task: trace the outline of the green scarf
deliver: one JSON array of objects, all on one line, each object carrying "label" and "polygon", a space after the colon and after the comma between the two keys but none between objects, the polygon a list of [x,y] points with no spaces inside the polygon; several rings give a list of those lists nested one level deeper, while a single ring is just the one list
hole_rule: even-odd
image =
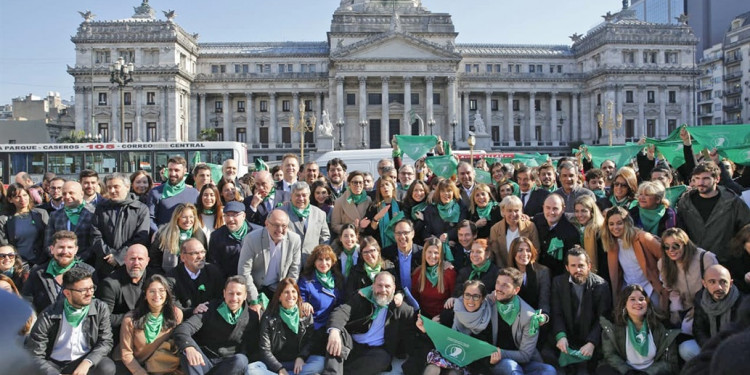
[{"label": "green scarf", "polygon": [[509,325],[512,325],[516,319],[520,310],[520,304],[518,296],[514,296],[510,302],[504,304],[499,301],[496,302],[496,305],[498,312],[503,320]]},{"label": "green scarf", "polygon": [[353,203],[356,205],[358,205],[366,201],[368,197],[367,193],[363,188],[363,191],[359,194],[354,194],[351,190],[351,186],[346,189],[348,190],[350,194],[348,198],[347,199],[347,203]]},{"label": "green scarf", "polygon": [[540,325],[546,320],[543,314],[541,309],[535,311],[535,312],[532,316],[530,321],[529,332],[530,335],[535,335],[538,331]]},{"label": "green scarf", "polygon": [[163,314],[161,313],[155,317],[150,313],[147,314],[147,319],[144,326],[144,334],[146,339],[146,343],[149,344],[153,342],[157,337],[161,330],[163,322]]},{"label": "green scarf", "polygon": [[365,261],[364,264],[364,269],[368,276],[371,281],[374,281],[374,277],[380,272],[382,267],[379,263],[376,267],[370,267]]},{"label": "green scarf", "polygon": [[460,207],[456,200],[451,200],[448,204],[436,203],[439,215],[442,220],[448,223],[457,223],[460,217]]},{"label": "green scarf", "polygon": [[482,265],[478,267],[473,264],[471,264],[472,271],[471,272],[468,280],[472,280],[479,279],[481,275],[482,274],[486,272],[487,272],[490,266],[490,261],[488,258]]},{"label": "green scarf", "polygon": [[236,240],[241,242],[247,233],[249,228],[247,222],[248,221],[243,220],[243,224],[242,225],[238,230],[234,231],[230,231],[230,236]]},{"label": "green scarf", "polygon": [[75,266],[80,261],[76,259],[71,262],[68,266],[64,267],[60,266],[55,259],[51,259],[47,267],[46,273],[50,274],[53,278],[66,272]]},{"label": "green scarf", "polygon": [[411,219],[414,221],[418,220],[418,219],[415,214],[418,212],[423,212],[427,206],[426,200],[417,204],[411,208]]},{"label": "green scarf", "polygon": [[326,273],[322,273],[316,269],[315,270],[315,275],[317,279],[322,285],[325,289],[333,290],[335,286],[335,281],[333,276],[330,270]]},{"label": "green scarf", "polygon": [[238,319],[244,311],[244,307],[241,307],[236,313],[232,313],[226,304],[226,302],[222,302],[220,306],[217,308],[217,312],[225,321],[231,325],[236,325]]},{"label": "green scarf", "polygon": [[491,201],[483,208],[477,206],[476,211],[480,219],[485,219],[489,221],[491,218],[491,212],[493,208],[497,205],[497,202],[493,201]]},{"label": "green scarf", "polygon": [[359,289],[359,294],[372,303],[374,308],[373,314],[370,317],[371,320],[373,320],[377,317],[381,310],[385,309],[388,306],[382,306],[376,303],[372,289],[372,285],[364,288]]},{"label": "green scarf", "polygon": [[268,194],[263,199],[263,203],[265,203],[270,199],[274,197],[275,197],[275,191],[276,193],[275,186],[273,187],[272,187]]},{"label": "green scarf", "polygon": [[296,334],[299,332],[300,315],[297,305],[290,309],[287,309],[280,305],[279,306],[279,314],[282,321]]},{"label": "green scarf", "polygon": [[426,269],[425,276],[429,281],[432,285],[433,287],[437,287],[438,281],[438,270],[439,264],[434,265],[436,266],[426,266]]},{"label": "green scarf", "polygon": [[553,237],[550,242],[547,251],[547,253],[555,259],[559,260],[563,260],[564,242],[557,237]]},{"label": "green scarf", "polygon": [[179,238],[179,246],[181,247],[184,242],[192,237],[193,233],[193,229],[191,228],[187,230],[178,229],[180,233]]},{"label": "green scarf", "polygon": [[87,315],[89,311],[89,305],[77,309],[69,304],[67,297],[64,301],[64,314],[66,319],[70,325],[74,327],[78,327],[83,320]]},{"label": "green scarf", "polygon": [[216,212],[215,211],[214,209],[203,209],[202,212],[202,214],[207,215],[212,215]]},{"label": "green scarf", "polygon": [[448,241],[447,241],[442,244],[443,256],[443,258],[449,262],[453,263],[454,262],[454,258]]},{"label": "green scarf", "polygon": [[14,267],[11,267],[11,268],[1,273],[11,278],[14,276]]},{"label": "green scarf", "polygon": [[[397,222],[404,218],[404,213],[400,209],[396,200],[392,200],[390,208],[386,214],[378,223],[378,228],[381,241],[381,247],[384,248],[388,247],[396,243],[395,239],[394,228]],[[396,213],[391,218],[391,212]]]},{"label": "green scarf", "polygon": [[167,199],[174,196],[179,194],[186,189],[186,177],[183,177],[183,179],[175,185],[172,185],[168,182],[163,185],[164,186],[162,194],[162,199]]},{"label": "green scarf", "polygon": [[310,204],[308,204],[305,208],[301,210],[292,204],[291,207],[293,212],[301,219],[305,219],[309,216],[310,212]]},{"label": "green scarf", "polygon": [[606,196],[606,191],[601,189],[591,191],[595,194],[596,197],[600,199],[601,198],[605,198]]},{"label": "green scarf", "polygon": [[628,209],[629,209],[637,205],[637,201],[635,200],[631,200],[627,197],[626,197],[621,200],[617,200],[614,195],[613,193],[609,198],[609,201],[612,203],[613,207],[622,207]]},{"label": "green scarf", "polygon": [[85,203],[81,203],[78,207],[71,209],[64,207],[64,211],[70,222],[73,226],[77,226],[78,223],[80,218],[80,215],[85,205]]},{"label": "green scarf", "polygon": [[631,344],[638,353],[642,356],[647,356],[649,351],[649,341],[648,337],[649,333],[648,325],[646,320],[644,320],[641,330],[637,331],[634,323],[628,318],[627,323],[628,337]]},{"label": "green scarf", "polygon": [[661,219],[665,214],[666,208],[662,203],[653,209],[649,209],[639,208],[639,213],[640,219],[644,229],[652,234],[656,235],[660,235],[658,232],[659,223]]},{"label": "green scarf", "polygon": [[343,272],[345,277],[349,277],[348,276],[353,266],[354,257],[353,256],[355,252],[359,247],[359,245],[355,245],[352,249],[347,249],[342,246],[343,252],[346,256],[346,260],[344,272]]}]

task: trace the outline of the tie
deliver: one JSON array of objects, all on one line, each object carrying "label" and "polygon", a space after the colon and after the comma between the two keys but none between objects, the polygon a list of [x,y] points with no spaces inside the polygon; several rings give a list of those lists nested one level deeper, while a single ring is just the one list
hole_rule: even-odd
[{"label": "tie", "polygon": [[522,192],[521,197],[522,203],[524,208],[525,207],[527,203],[526,196],[527,198],[528,193],[523,193]]}]

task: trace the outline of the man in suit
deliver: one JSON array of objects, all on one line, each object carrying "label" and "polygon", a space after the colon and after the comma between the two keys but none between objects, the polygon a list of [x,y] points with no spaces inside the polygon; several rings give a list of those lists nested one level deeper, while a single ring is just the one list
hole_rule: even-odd
[{"label": "man in suit", "polygon": [[468,208],[471,201],[470,197],[473,190],[475,186],[476,172],[474,168],[470,163],[464,162],[460,162],[457,167],[457,171],[459,183],[459,188],[461,196],[461,199]]},{"label": "man in suit", "polygon": [[564,263],[565,249],[573,248],[576,245],[580,245],[580,236],[578,231],[568,220],[565,214],[565,203],[560,195],[553,193],[548,196],[544,201],[543,212],[534,216],[532,220],[537,229],[540,246],[539,251],[539,263],[548,267],[553,277],[564,273]]},{"label": "man in suit", "polygon": [[79,177],[79,181],[82,186],[84,195],[83,197],[86,202],[96,206],[106,200],[96,190],[99,185],[99,176],[97,172],[93,170],[89,169],[85,169],[80,172]]},{"label": "man in suit", "polygon": [[296,280],[299,276],[301,265],[301,240],[298,234],[288,231],[290,219],[286,212],[280,209],[274,209],[266,219],[266,227],[262,230],[254,231],[243,240],[238,267],[238,274],[246,278],[248,286],[248,300],[250,309],[260,312],[261,306],[259,298],[260,293],[264,293],[267,297],[272,296],[276,289],[277,284],[283,279],[289,277]]},{"label": "man in suit", "polygon": [[532,169],[524,165],[522,165],[516,170],[517,182],[519,186],[520,196],[523,206],[523,213],[531,217],[541,212],[542,212],[543,202],[550,193],[550,192],[544,189],[538,189],[534,183],[535,179]]},{"label": "man in suit", "polygon": [[[50,248],[53,234],[61,230],[68,230],[74,232],[78,237],[79,245],[78,257],[85,262],[94,266],[94,255],[92,247],[93,240],[92,231],[92,224],[94,220],[94,216],[95,207],[83,200],[83,191],[80,183],[73,181],[68,181],[63,184],[61,194],[64,208],[56,211],[52,211],[45,232],[45,248]],[[51,189],[56,186],[57,180],[51,181]]]},{"label": "man in suit", "polygon": [[407,287],[412,290],[411,279],[411,275],[414,269],[421,265],[421,258],[422,246],[414,244],[414,227],[412,222],[407,219],[403,219],[394,224],[394,236],[396,240],[396,244],[383,249],[382,256],[386,259],[391,260],[395,266],[396,281],[397,291]]},{"label": "man in suit", "polygon": [[264,225],[269,212],[276,208],[281,206],[285,202],[289,200],[289,193],[277,188],[274,184],[272,175],[267,171],[259,171],[255,177],[255,185],[254,194],[245,198],[243,202],[245,206],[246,220],[251,223],[259,225]]},{"label": "man in suit", "polygon": [[295,233],[300,236],[302,242],[301,257],[301,265],[306,264],[306,260],[316,246],[320,244],[327,244],[330,240],[330,231],[326,219],[326,213],[320,209],[310,204],[310,187],[305,181],[299,181],[291,186],[291,201],[284,204],[281,209],[285,211],[289,217],[290,221],[290,229]]},{"label": "man in suit", "polygon": [[558,167],[561,187],[554,192],[564,198],[565,212],[569,217],[572,217],[574,213],[574,208],[576,199],[582,196],[587,195],[595,199],[597,198],[592,191],[580,185],[578,179],[578,170],[572,162],[562,162]]},{"label": "man in suit", "polygon": [[46,210],[51,216],[53,212],[60,210],[64,207],[63,196],[63,185],[65,184],[66,180],[60,177],[53,177],[49,182],[48,192],[49,196],[49,201],[42,204],[39,208]]},{"label": "man in suit", "polygon": [[[612,311],[612,304],[610,287],[606,281],[591,271],[591,263],[586,252],[578,246],[567,251],[565,268],[568,272],[553,278],[552,287],[551,314],[552,333],[556,342],[556,348],[561,352],[567,353],[573,349],[579,350],[583,355],[593,356],[600,346],[602,329],[599,323],[599,317],[609,318]],[[591,374],[596,367],[596,359],[575,365],[579,373],[584,373],[588,369]],[[555,357],[559,356],[559,352],[555,352]]]},{"label": "man in suit", "polygon": [[148,193],[147,202],[151,219],[151,231],[156,232],[159,226],[169,222],[173,212],[177,205],[181,203],[188,203],[195,204],[199,196],[199,191],[190,186],[186,185],[187,162],[182,156],[170,157],[167,163],[168,173],[168,181],[160,186],[154,188]]},{"label": "man in suit", "polygon": [[176,303],[182,310],[186,318],[193,314],[198,306],[213,299],[220,298],[225,278],[220,268],[214,264],[206,263],[206,250],[201,242],[193,237],[182,243],[180,254],[181,263],[169,271],[166,275],[173,291]]},{"label": "man in suit", "polygon": [[283,176],[282,180],[278,181],[275,186],[277,190],[286,192],[287,193],[291,193],[291,186],[298,181],[298,175],[300,168],[299,160],[295,154],[288,153],[290,154],[285,154],[282,158],[282,166]]}]

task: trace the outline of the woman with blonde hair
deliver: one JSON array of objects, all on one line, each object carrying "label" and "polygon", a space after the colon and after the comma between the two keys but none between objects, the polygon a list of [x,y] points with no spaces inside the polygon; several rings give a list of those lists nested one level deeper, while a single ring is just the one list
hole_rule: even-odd
[{"label": "woman with blonde hair", "polygon": [[604,220],[603,216],[596,203],[595,199],[590,196],[582,196],[576,199],[574,207],[574,217],[571,221],[579,231],[581,237],[580,241],[591,262],[592,270],[609,282],[609,274],[607,270],[606,256],[602,245],[600,233]]},{"label": "woman with blonde hair", "polygon": [[412,273],[412,294],[419,304],[422,312],[425,316],[432,318],[434,316],[439,315],[443,308],[445,301],[452,296],[456,282],[456,271],[452,268],[445,269],[443,257],[443,243],[435,237],[431,237],[426,240],[423,248],[421,265]]},{"label": "woman with blonde hair", "polygon": [[490,229],[489,246],[491,252],[494,256],[496,265],[500,268],[508,267],[508,251],[513,240],[519,237],[526,237],[530,239],[536,248],[540,247],[537,229],[534,223],[529,220],[522,220],[523,212],[523,205],[519,197],[512,195],[503,199],[500,203],[500,207],[504,218]]},{"label": "woman with blonde hair", "polygon": [[177,266],[179,259],[182,244],[190,238],[194,238],[201,242],[206,250],[208,248],[206,238],[201,226],[196,207],[190,203],[181,203],[176,206],[169,222],[160,226],[156,233],[152,244],[149,251],[149,266],[155,269],[162,269],[165,273]]},{"label": "woman with blonde hair", "polygon": [[597,203],[602,211],[611,207],[624,207],[625,209],[629,209],[637,205],[636,194],[638,187],[637,177],[635,171],[629,167],[621,167],[615,174],[611,187],[611,191],[607,198],[600,198]]},{"label": "woman with blonde hair", "polygon": [[633,207],[629,210],[634,222],[635,226],[639,227],[654,235],[659,235],[669,228],[676,227],[676,213],[673,209],[669,207],[669,200],[665,198],[666,191],[662,183],[651,181],[644,181],[638,188],[637,199],[638,205]]},{"label": "woman with blonde hair", "polygon": [[477,238],[489,238],[491,226],[503,219],[500,207],[493,197],[490,186],[478,182],[472,191],[469,207],[469,220],[475,223],[478,229]]}]

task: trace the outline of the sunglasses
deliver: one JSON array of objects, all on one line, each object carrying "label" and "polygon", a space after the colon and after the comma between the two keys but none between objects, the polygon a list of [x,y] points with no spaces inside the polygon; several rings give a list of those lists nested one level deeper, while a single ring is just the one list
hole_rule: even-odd
[{"label": "sunglasses", "polygon": [[661,247],[666,251],[677,251],[681,249],[683,245],[676,243],[675,243],[670,246],[665,244]]}]

